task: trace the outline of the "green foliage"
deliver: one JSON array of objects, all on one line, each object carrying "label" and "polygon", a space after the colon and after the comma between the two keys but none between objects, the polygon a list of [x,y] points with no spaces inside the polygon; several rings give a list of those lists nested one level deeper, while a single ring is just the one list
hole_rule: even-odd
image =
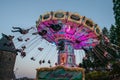
[{"label": "green foliage", "polygon": [[94,72],[87,73],[86,76],[86,80],[108,80],[108,78],[107,78],[109,74],[109,72],[105,72],[97,71],[92,71]]},{"label": "green foliage", "polygon": [[116,34],[116,27],[113,25],[111,25],[109,33],[110,33],[109,39],[110,37],[110,42],[114,44],[117,44],[116,39],[117,35]]},{"label": "green foliage", "polygon": [[83,67],[85,68],[89,67],[87,68],[93,67],[92,64],[92,63],[88,58],[87,60],[83,60]]},{"label": "green foliage", "polygon": [[115,17],[115,22],[116,26],[119,26],[120,28],[120,22],[119,24],[120,20],[120,0],[113,0],[113,9]]},{"label": "green foliage", "polygon": [[108,37],[109,37],[109,32],[107,28],[105,26],[102,30],[103,35],[104,35]]},{"label": "green foliage", "polygon": [[95,71],[87,73],[86,74],[85,80],[111,80],[111,77],[112,79],[114,75],[120,75],[120,61],[118,62],[113,62],[112,65],[113,63],[112,68],[113,68],[112,71]]},{"label": "green foliage", "polygon": [[112,67],[113,67],[113,69],[110,74],[114,75],[115,74],[119,74],[120,76],[120,62],[115,62]]},{"label": "green foliage", "polygon": [[113,8],[115,19],[116,31],[115,29],[116,37],[116,42],[118,43],[116,43],[119,47],[120,45],[120,35],[119,37],[120,33],[120,0],[113,0]]},{"label": "green foliage", "polygon": [[117,45],[120,46],[120,35],[119,37],[120,33],[120,27],[118,26],[116,26],[116,33]]}]

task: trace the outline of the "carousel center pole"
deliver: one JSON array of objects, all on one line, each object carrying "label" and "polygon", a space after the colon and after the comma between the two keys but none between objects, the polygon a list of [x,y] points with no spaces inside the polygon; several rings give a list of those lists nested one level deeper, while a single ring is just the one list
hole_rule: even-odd
[{"label": "carousel center pole", "polygon": [[72,42],[71,42],[67,40],[59,40],[58,43],[57,48],[58,46],[58,65],[64,65],[62,66],[72,67],[76,66],[75,59],[74,49],[73,46]]}]

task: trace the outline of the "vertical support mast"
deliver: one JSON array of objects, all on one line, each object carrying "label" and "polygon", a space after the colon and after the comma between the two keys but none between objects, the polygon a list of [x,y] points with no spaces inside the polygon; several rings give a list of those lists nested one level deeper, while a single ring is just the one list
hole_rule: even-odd
[{"label": "vertical support mast", "polygon": [[58,64],[60,65],[69,66],[67,67],[72,67],[76,66],[76,65],[75,61],[76,63],[75,58],[74,50],[72,42],[65,40],[59,40],[58,45],[58,51],[59,49],[58,54]]}]

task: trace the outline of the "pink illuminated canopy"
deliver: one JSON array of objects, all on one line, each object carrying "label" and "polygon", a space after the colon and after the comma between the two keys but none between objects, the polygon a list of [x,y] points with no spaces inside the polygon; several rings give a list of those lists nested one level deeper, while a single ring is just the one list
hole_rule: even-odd
[{"label": "pink illuminated canopy", "polygon": [[99,43],[99,38],[98,38],[101,32],[100,31],[99,27],[95,24],[89,19],[85,17],[81,16],[80,15],[67,12],[57,11],[59,12],[50,12],[43,15],[41,17],[37,22],[37,28],[40,35],[46,40],[51,43],[55,43],[57,45],[59,40],[66,40],[72,42],[73,44],[74,49],[88,48],[92,47],[91,48],[95,46]]}]

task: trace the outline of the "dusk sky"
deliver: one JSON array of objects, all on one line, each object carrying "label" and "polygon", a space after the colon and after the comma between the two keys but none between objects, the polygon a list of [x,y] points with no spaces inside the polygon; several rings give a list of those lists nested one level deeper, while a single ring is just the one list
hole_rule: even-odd
[{"label": "dusk sky", "polygon": [[[112,0],[0,0],[0,33],[4,33],[8,35],[10,34],[13,35],[19,36],[19,34],[18,33],[14,33],[14,34],[11,32],[12,26],[18,26],[24,28],[28,28],[36,25],[35,23],[37,19],[38,19],[40,15],[50,11],[56,11],[60,10],[72,12],[74,13],[75,12],[79,13],[82,16],[86,16],[86,17],[91,19],[100,26],[100,28],[106,27],[109,29],[112,23],[113,25],[114,23],[113,6]],[[36,73],[35,69],[39,67],[41,66],[38,63],[38,62],[40,59],[40,57],[37,57],[37,61],[34,62],[30,60],[30,56],[38,56],[33,54],[36,52],[37,54],[37,51],[35,50],[31,50],[33,51],[30,51],[29,55],[23,59],[18,55],[16,60],[15,69],[15,73],[17,77],[26,77],[24,76],[35,78],[36,74],[34,73]],[[57,53],[57,52],[54,45],[51,45],[47,46],[48,42],[47,44],[44,40],[41,42],[41,46],[46,47],[50,47],[51,53]],[[55,56],[55,54],[54,54],[50,56]],[[39,35],[37,38],[39,39]],[[45,51],[42,52],[45,53]],[[83,53],[82,51],[81,54]],[[1,38],[1,34],[0,36]],[[36,46],[38,46],[37,44]],[[54,50],[51,50],[52,49]]]}]

